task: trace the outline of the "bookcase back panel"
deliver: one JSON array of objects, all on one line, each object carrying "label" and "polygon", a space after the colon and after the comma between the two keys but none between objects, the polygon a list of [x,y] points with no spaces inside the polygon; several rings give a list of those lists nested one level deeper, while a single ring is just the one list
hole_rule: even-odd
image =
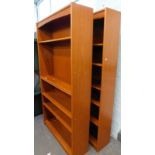
[{"label": "bookcase back panel", "polygon": [[70,49],[67,45],[65,48],[64,46],[62,50],[61,47],[59,47],[53,48],[52,63],[53,71],[52,69],[52,74],[56,77],[68,83],[72,82],[71,81],[71,66],[70,62],[71,64],[70,60],[71,62],[70,55]]},{"label": "bookcase back panel", "polygon": [[63,120],[63,123],[64,121],[67,125],[68,126],[71,128],[71,119],[66,115],[58,108],[50,101],[46,98],[44,97],[43,96],[44,103],[49,106],[52,111],[54,111],[57,116],[62,120]]},{"label": "bookcase back panel", "polygon": [[56,101],[60,104],[67,110],[71,112],[71,96],[70,96],[67,94],[58,89],[43,81],[42,82],[42,92],[45,93],[46,93],[50,96]]},{"label": "bookcase back panel", "polygon": [[54,45],[42,45],[40,46],[44,46],[44,50],[40,52],[42,52],[43,58],[42,56],[43,62],[41,63],[44,63],[45,69],[43,67],[42,71],[44,76],[44,71],[45,73],[45,75],[53,76],[54,77],[65,82],[70,84],[71,82],[71,57],[70,46],[70,42],[68,41],[65,42],[60,42]]},{"label": "bookcase back panel", "polygon": [[100,101],[100,91],[94,88],[92,88],[91,95],[91,97],[93,100]]},{"label": "bookcase back panel", "polygon": [[98,119],[99,117],[99,107],[93,104],[91,104],[91,116],[92,116]]},{"label": "bookcase back panel", "polygon": [[102,46],[94,46],[93,49],[93,63],[102,63]]},{"label": "bookcase back panel", "polygon": [[67,129],[58,121],[60,120],[56,120],[58,119],[50,112],[49,111],[49,110],[45,108],[45,111],[46,117],[48,121],[49,123],[50,121],[50,123],[57,132],[65,141],[70,147],[72,146],[71,139],[71,135]]},{"label": "bookcase back panel", "polygon": [[102,68],[99,66],[93,66],[92,69],[92,84],[101,84],[101,76]]},{"label": "bookcase back panel", "polygon": [[98,137],[98,127],[94,124],[90,122],[90,126],[89,131],[91,136],[93,136],[96,140]]},{"label": "bookcase back panel", "polygon": [[50,60],[51,60],[52,56],[51,52],[50,51],[47,46],[41,45],[39,43],[38,47],[39,49],[38,53],[39,51],[39,60],[40,74],[42,76],[51,74],[51,69],[50,71],[49,66],[51,66],[51,64],[52,64]]},{"label": "bookcase back panel", "polygon": [[98,19],[94,20],[94,24],[93,35],[93,43],[103,43],[103,32],[104,22],[103,17],[102,19]]},{"label": "bookcase back panel", "polygon": [[50,39],[54,39],[66,37],[70,36],[70,15],[62,17],[58,20],[58,19],[47,24],[39,29],[38,34],[39,32],[39,41],[49,40]]}]

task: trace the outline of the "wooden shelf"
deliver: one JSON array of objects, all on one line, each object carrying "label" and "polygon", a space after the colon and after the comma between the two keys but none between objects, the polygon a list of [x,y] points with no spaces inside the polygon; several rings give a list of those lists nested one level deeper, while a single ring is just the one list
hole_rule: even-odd
[{"label": "wooden shelf", "polygon": [[[51,92],[42,93],[42,95],[52,102],[57,108],[58,108],[65,114],[70,118],[72,118],[72,116],[71,112],[64,107],[63,105],[66,105],[67,106],[69,104],[71,104],[69,100],[62,95],[54,92],[55,91],[51,91]],[[63,104],[62,106],[62,102]]]},{"label": "wooden shelf", "polygon": [[[64,133],[66,133],[63,127],[62,126],[57,120],[53,119],[54,120],[50,119],[52,120],[45,120],[45,123],[49,129],[51,131],[58,141],[62,146],[66,152],[70,155],[72,155],[71,150],[71,148],[68,143],[67,143],[65,139],[68,139],[69,138],[65,136],[69,135]],[[64,139],[64,137],[65,137],[67,138]],[[57,131],[60,130],[62,131]]]},{"label": "wooden shelf", "polygon": [[92,84],[92,87],[98,90],[101,90],[101,84]]},{"label": "wooden shelf", "polygon": [[91,116],[90,119],[90,121],[96,125],[97,127],[99,124],[98,118],[97,120],[95,117]]},{"label": "wooden shelf", "polygon": [[57,109],[52,107],[51,109],[50,104],[44,103],[42,104],[57,118],[67,130],[71,133],[72,133],[72,130],[70,126],[58,115],[58,113]]},{"label": "wooden shelf", "polygon": [[60,80],[52,76],[46,75],[48,76],[41,76],[41,79],[53,86],[68,94],[69,95],[73,94],[71,92],[71,85]]},{"label": "wooden shelf", "polygon": [[70,40],[72,38],[70,37],[63,37],[65,38],[52,39],[47,40],[43,41],[39,41],[39,43],[43,44],[44,43],[52,43],[57,42]]},{"label": "wooden shelf", "polygon": [[102,63],[91,63],[95,66],[97,66],[102,67]]},{"label": "wooden shelf", "polygon": [[97,106],[100,107],[100,102],[92,99],[91,102]]},{"label": "wooden shelf", "polygon": [[96,139],[92,136],[90,134],[89,139],[90,143],[95,147],[97,147],[97,139]]},{"label": "wooden shelf", "polygon": [[101,43],[94,43],[93,46],[103,46],[103,44]]}]

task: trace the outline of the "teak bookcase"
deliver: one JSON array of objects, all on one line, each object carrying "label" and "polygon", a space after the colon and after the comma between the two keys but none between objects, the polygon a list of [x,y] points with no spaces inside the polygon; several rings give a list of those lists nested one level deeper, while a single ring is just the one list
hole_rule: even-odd
[{"label": "teak bookcase", "polygon": [[62,9],[41,21],[37,23],[37,34],[39,54],[40,75],[41,79],[41,86],[44,118],[44,122],[49,129],[53,134],[64,149],[68,155],[82,155],[86,153],[88,149],[89,133],[90,110],[91,82],[91,69],[92,53],[93,19],[93,10],[87,7],[82,6],[75,3],[71,3],[71,4]]},{"label": "teak bookcase", "polygon": [[89,140],[90,142],[96,149],[98,151],[108,144],[110,139],[111,125],[114,98],[115,86],[115,81],[117,66],[118,48],[120,31],[119,33],[120,25],[120,13],[117,11],[112,10],[112,9],[107,8],[104,10],[102,10],[98,12],[94,13],[93,32],[93,48],[92,71],[92,87],[91,96],[90,129],[90,136]]}]

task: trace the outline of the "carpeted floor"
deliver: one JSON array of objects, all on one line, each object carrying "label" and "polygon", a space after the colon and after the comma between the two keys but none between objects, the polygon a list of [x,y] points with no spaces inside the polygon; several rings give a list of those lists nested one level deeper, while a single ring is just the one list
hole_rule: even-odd
[{"label": "carpeted floor", "polygon": [[[34,118],[34,155],[66,155],[66,154],[62,148],[54,137],[49,131],[45,125],[44,126],[42,115],[40,115]],[[104,149],[97,153],[91,145],[89,147],[89,151],[84,155],[121,155],[121,143],[119,141],[112,139],[111,140],[111,141]]]}]

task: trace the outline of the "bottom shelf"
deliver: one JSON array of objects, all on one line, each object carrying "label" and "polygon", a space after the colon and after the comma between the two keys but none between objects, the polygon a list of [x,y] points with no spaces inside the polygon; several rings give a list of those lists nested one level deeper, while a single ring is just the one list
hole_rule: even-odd
[{"label": "bottom shelf", "polygon": [[46,120],[45,119],[45,123],[49,129],[51,131],[58,141],[62,146],[66,152],[70,155],[71,155],[71,136],[66,130],[64,127],[57,119],[53,118],[54,119]]},{"label": "bottom shelf", "polygon": [[90,144],[92,144],[96,149],[97,145],[97,139],[96,139],[92,136],[90,134],[89,139]]},{"label": "bottom shelf", "polygon": [[89,142],[96,148],[97,148],[97,144],[98,134],[98,125],[97,127],[94,123],[90,122],[90,126],[89,133],[90,134],[89,137]]}]

